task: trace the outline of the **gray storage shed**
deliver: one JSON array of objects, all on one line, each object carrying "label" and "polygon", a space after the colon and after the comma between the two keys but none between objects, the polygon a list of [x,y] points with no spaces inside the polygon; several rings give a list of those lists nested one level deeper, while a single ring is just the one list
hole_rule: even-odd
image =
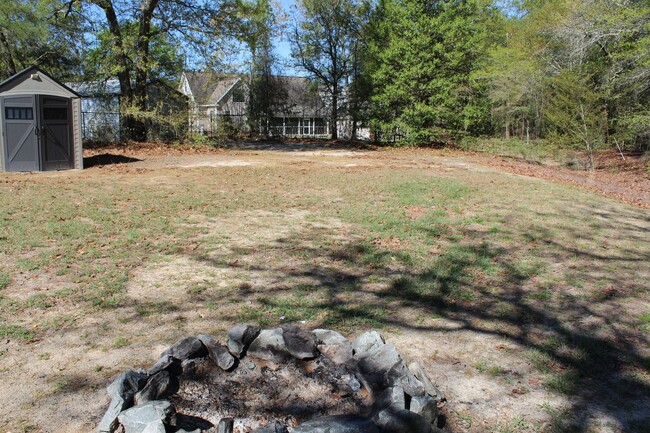
[{"label": "gray storage shed", "polygon": [[0,84],[0,171],[45,171],[83,168],[81,125],[81,98],[79,94],[58,81],[42,70],[34,66],[18,73]]}]

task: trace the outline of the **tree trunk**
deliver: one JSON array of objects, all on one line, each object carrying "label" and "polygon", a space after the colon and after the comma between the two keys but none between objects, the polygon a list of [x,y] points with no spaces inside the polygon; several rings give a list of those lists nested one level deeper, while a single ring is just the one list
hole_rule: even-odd
[{"label": "tree trunk", "polygon": [[[116,74],[119,82],[121,98],[120,99],[120,109],[127,109],[132,106],[133,100],[133,93],[129,70],[128,60],[119,22],[111,0],[99,0],[94,3],[104,10],[110,33],[111,33],[118,57],[119,68]],[[123,138],[132,139],[133,123],[133,117],[125,113],[121,118],[121,129],[120,134]]]},{"label": "tree trunk", "polygon": [[[147,111],[147,102],[148,76],[151,23],[154,11],[158,4],[158,0],[145,0],[142,4],[140,13],[139,30],[136,46],[136,51],[137,55],[135,81],[134,96],[134,107],[138,112],[143,113]],[[142,117],[134,119],[133,135],[132,138],[137,141],[145,141],[147,137],[147,130],[144,119]]]},{"label": "tree trunk", "polygon": [[334,141],[338,139],[338,83],[334,83],[332,90],[332,104],[330,124],[330,129],[331,137]]},{"label": "tree trunk", "polygon": [[7,65],[7,74],[9,78],[17,73],[16,67],[12,53],[11,48],[2,29],[0,29],[0,47],[4,58]]}]

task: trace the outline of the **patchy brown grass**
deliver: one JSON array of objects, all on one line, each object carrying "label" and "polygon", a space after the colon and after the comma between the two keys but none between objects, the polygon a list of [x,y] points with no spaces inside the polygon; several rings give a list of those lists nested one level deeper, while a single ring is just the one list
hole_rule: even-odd
[{"label": "patchy brown grass", "polygon": [[522,176],[452,152],[353,150],[310,147],[306,149],[241,149],[202,154],[168,154],[150,150],[124,151],[137,162],[100,166],[81,172],[0,175],[0,254],[4,266],[0,271],[0,351],[2,431],[84,432],[93,430],[108,402],[103,388],[112,376],[128,367],[150,365],[167,345],[188,334],[211,333],[220,338],[233,323],[248,321],[271,327],[292,320],[310,328],[328,326],[350,335],[379,327],[409,360],[418,360],[449,397],[447,432],[638,432],[650,424],[649,297],[650,221],[647,211],[572,186]]}]

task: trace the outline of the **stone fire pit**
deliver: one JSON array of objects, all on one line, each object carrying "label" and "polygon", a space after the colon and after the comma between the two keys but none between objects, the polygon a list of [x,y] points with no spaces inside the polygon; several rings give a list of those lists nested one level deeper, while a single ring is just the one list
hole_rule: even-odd
[{"label": "stone fire pit", "polygon": [[377,331],[366,332],[352,342],[335,331],[319,329],[310,332],[292,325],[262,330],[258,326],[238,325],[230,330],[225,346],[206,334],[185,338],[172,345],[148,371],[141,369],[127,371],[114,380],[107,389],[111,402],[98,428],[100,433],[203,433],[282,433],[426,433],[439,432],[439,410],[445,399],[417,363],[407,365],[393,345],[387,344]]}]

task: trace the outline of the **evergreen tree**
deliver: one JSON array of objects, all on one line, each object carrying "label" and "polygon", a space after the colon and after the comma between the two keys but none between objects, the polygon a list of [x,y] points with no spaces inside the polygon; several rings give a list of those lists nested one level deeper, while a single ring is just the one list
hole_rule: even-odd
[{"label": "evergreen tree", "polygon": [[447,132],[461,130],[471,132],[484,132],[487,124],[487,105],[482,85],[471,76],[485,60],[489,40],[487,32],[488,23],[492,14],[488,7],[475,0],[440,0],[436,1],[408,0],[382,0],[373,20],[373,39],[369,48],[373,59],[369,69],[373,87],[372,104],[373,113],[385,139],[402,140],[416,144],[425,144],[439,141]]}]

